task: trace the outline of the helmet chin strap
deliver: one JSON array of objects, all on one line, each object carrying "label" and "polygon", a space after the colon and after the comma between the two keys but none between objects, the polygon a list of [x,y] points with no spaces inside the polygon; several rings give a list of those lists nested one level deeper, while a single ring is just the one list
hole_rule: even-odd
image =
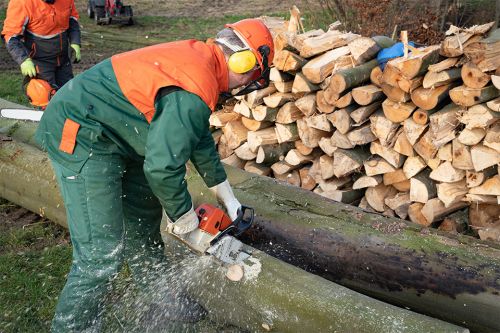
[{"label": "helmet chin strap", "polygon": [[265,88],[269,86],[269,82],[270,70],[268,63],[268,57],[270,53],[270,49],[267,45],[263,45],[258,48],[259,53],[262,55],[262,59],[263,69],[260,76],[254,80],[253,80],[239,90],[236,94],[231,96],[239,96],[247,94],[253,91]]}]

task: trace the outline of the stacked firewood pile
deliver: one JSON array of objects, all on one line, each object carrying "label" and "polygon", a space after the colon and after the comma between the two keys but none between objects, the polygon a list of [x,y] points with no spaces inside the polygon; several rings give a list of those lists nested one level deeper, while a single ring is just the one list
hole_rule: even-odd
[{"label": "stacked firewood pile", "polygon": [[469,224],[476,229],[482,238],[500,239],[500,178],[498,170],[500,161],[500,82],[500,29],[492,31],[493,23],[466,29],[451,28],[441,45],[405,49],[405,55],[388,61],[382,70],[375,58],[380,50],[395,44],[387,37],[366,37],[339,31],[333,25],[327,32],[316,30],[300,33],[275,30],[275,54],[269,87],[230,101],[212,115],[210,122],[216,129],[214,136],[223,162],[263,176],[270,176],[337,201],[358,206],[366,210],[407,219],[426,226],[432,225],[447,230],[461,231],[460,218],[446,218],[452,213],[469,207]]}]

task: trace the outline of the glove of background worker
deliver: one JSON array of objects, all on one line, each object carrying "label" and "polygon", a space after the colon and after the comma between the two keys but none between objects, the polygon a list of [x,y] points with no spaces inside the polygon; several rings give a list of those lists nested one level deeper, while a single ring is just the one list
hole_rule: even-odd
[{"label": "glove of background worker", "polygon": [[36,74],[36,69],[35,65],[31,59],[32,58],[28,58],[20,65],[21,71],[24,76],[35,77],[37,73]]},{"label": "glove of background worker", "polygon": [[74,63],[76,63],[80,62],[81,58],[81,49],[80,45],[76,44],[72,44],[70,45],[73,51],[74,57],[75,58]]},{"label": "glove of background worker", "polygon": [[167,232],[179,235],[183,235],[188,233],[196,229],[199,225],[199,221],[197,216],[192,207],[191,209],[179,218],[174,222],[169,218],[167,214],[163,213],[166,217],[167,221]]},{"label": "glove of background worker", "polygon": [[241,207],[241,205],[234,195],[234,194],[228,180],[225,181],[215,186],[210,188],[210,189],[216,196],[219,202],[224,205],[228,214],[232,221],[235,221],[238,216],[238,211]]}]

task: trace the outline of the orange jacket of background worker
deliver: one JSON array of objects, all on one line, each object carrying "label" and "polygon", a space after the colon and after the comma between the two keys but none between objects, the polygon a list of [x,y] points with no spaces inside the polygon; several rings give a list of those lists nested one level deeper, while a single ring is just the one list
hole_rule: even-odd
[{"label": "orange jacket of background worker", "polygon": [[78,22],[78,13],[75,7],[74,0],[10,0],[6,17],[1,35],[5,42],[8,50],[14,60],[20,65],[23,75],[31,77],[37,76],[47,81],[53,86],[57,88],[61,86],[73,77],[71,63],[69,57],[69,48],[71,47],[75,53],[76,60],[80,61],[80,28]]}]

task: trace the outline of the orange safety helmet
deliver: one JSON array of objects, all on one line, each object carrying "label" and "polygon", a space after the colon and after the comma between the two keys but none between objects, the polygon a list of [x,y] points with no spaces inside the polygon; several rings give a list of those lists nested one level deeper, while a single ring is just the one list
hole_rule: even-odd
[{"label": "orange safety helmet", "polygon": [[25,88],[26,94],[31,104],[36,107],[45,108],[56,91],[48,82],[42,79],[33,78],[28,81]]},{"label": "orange safety helmet", "polygon": [[274,47],[273,38],[269,30],[261,19],[245,19],[232,24],[226,24],[225,27],[232,29],[235,33],[253,53],[255,56],[260,68],[260,73],[256,72],[256,75],[252,78],[253,80],[236,93],[235,96],[239,96],[247,94],[255,90],[262,89],[269,85],[270,64],[273,60],[274,54]]},{"label": "orange safety helmet", "polygon": [[269,49],[267,57],[270,64],[272,62],[274,55],[274,47],[273,38],[269,30],[261,19],[244,19],[232,24],[226,24],[225,27],[234,30],[238,36],[252,51],[256,57],[262,72],[263,70],[264,72],[266,64],[263,64],[263,47],[267,46]]}]

